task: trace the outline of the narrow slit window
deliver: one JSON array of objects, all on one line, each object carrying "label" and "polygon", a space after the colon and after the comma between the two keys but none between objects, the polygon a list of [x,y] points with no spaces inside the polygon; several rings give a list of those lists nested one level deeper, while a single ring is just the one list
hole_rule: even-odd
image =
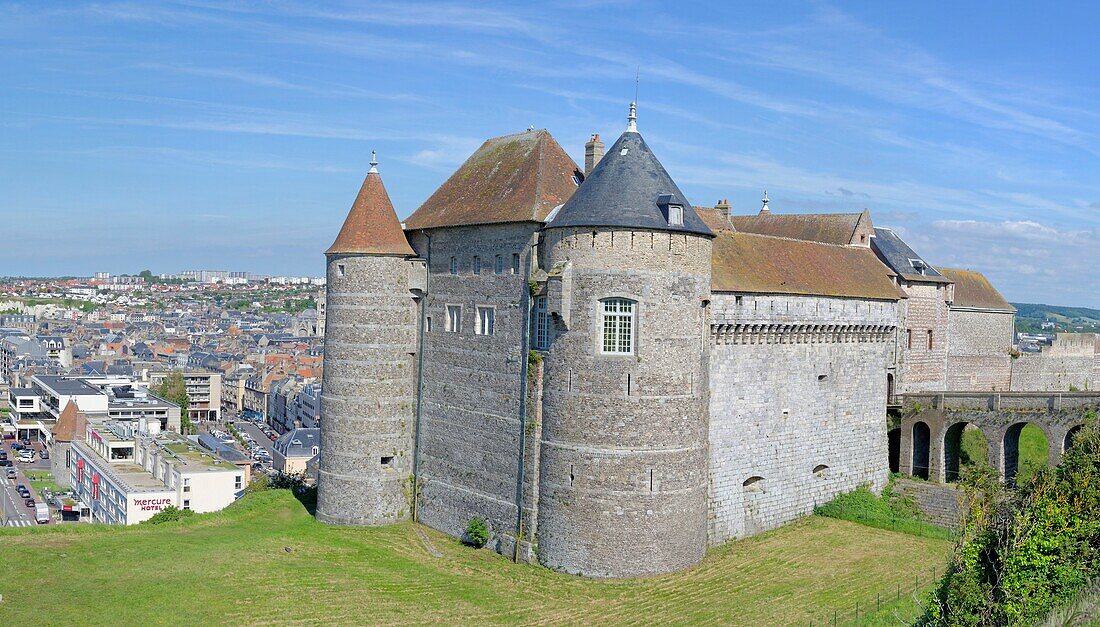
[{"label": "narrow slit window", "polygon": [[476,275],[481,275],[482,265],[480,256],[473,256],[473,273]]},{"label": "narrow slit window", "polygon": [[933,331],[928,329],[927,334],[927,347],[929,351],[933,350]]},{"label": "narrow slit window", "polygon": [[458,270],[458,265],[456,257],[452,256],[450,259],[450,274],[457,274]]},{"label": "narrow slit window", "polygon": [[494,272],[497,276],[503,274],[504,268],[504,260],[503,255],[496,255],[494,262]]},{"label": "narrow slit window", "polygon": [[337,264],[337,276],[340,277],[344,277],[346,272],[344,264]]},{"label": "narrow slit window", "polygon": [[548,304],[546,296],[538,296],[535,301],[535,319],[533,344],[536,350],[546,350],[549,345],[549,337],[550,319],[548,311]]}]

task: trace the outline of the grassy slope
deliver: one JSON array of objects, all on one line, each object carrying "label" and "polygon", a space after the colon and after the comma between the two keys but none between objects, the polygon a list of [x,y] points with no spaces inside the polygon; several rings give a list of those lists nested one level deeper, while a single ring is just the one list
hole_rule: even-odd
[{"label": "grassy slope", "polygon": [[780,530],[713,549],[704,563],[682,574],[626,581],[594,581],[557,574],[543,568],[513,564],[490,551],[473,551],[442,535],[425,530],[444,557],[431,558],[417,537],[417,525],[407,524],[371,529],[337,528],[322,526],[287,491],[270,491],[246,498],[223,512],[168,525],[124,528],[92,526],[0,530],[5,559],[0,560],[0,624],[55,624],[75,619],[84,624],[239,623],[357,623],[498,622],[591,623],[716,622],[736,624],[805,624],[822,621],[836,608],[849,612],[857,601],[866,608],[900,584],[911,589],[916,574],[927,582],[933,569],[944,563],[947,541],[894,533],[821,517],[809,517]]}]

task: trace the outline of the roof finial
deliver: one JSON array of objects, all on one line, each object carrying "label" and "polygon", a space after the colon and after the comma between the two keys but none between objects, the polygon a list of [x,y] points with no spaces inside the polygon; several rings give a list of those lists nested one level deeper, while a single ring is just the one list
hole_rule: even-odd
[{"label": "roof finial", "polygon": [[377,174],[378,172],[377,167],[378,163],[375,150],[372,150],[372,158],[370,162],[371,167],[368,173],[373,173]]},{"label": "roof finial", "polygon": [[768,205],[769,201],[768,194],[767,190],[765,188],[762,200],[763,205],[759,213],[771,213]]},{"label": "roof finial", "polygon": [[636,102],[631,102],[628,117],[628,124],[626,132],[637,132],[636,119],[637,121],[636,106]]}]

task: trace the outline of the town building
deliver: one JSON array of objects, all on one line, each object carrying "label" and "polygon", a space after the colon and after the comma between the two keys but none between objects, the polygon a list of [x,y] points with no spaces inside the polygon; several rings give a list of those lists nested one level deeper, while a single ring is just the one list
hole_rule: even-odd
[{"label": "town building", "polygon": [[69,480],[76,498],[90,507],[92,521],[101,523],[127,525],[143,522],[169,505],[201,513],[220,510],[234,501],[245,488],[244,473],[237,466],[200,449],[195,443],[178,434],[161,432],[156,421],[125,422],[108,421],[88,423],[84,440],[72,440]]},{"label": "town building", "polygon": [[318,428],[297,428],[283,434],[275,441],[272,447],[272,466],[276,471],[286,474],[305,474],[307,470],[307,463],[319,454],[320,447],[320,434]]},{"label": "town building", "polygon": [[[222,404],[222,377],[220,373],[195,370],[183,370],[182,374],[188,398],[188,416],[192,421],[207,420],[217,420],[220,415]],[[160,385],[170,375],[171,371],[148,372],[150,386]]]}]

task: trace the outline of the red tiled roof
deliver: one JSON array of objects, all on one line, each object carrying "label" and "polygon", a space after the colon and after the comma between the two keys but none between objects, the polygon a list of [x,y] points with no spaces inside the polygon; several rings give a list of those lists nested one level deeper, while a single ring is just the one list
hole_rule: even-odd
[{"label": "red tiled roof", "polygon": [[978,272],[967,270],[937,267],[938,271],[955,284],[953,306],[968,307],[1012,312],[1016,311],[991,284],[985,276]]},{"label": "red tiled roof", "polygon": [[325,254],[354,253],[408,255],[415,254],[405,236],[380,176],[376,171],[368,173],[335,241]]},{"label": "red tiled roof", "polygon": [[56,440],[63,442],[71,442],[75,439],[83,439],[83,435],[86,425],[86,419],[83,413],[80,411],[75,400],[69,402],[59,416],[57,421],[53,429],[53,433]]},{"label": "red tiled roof", "polygon": [[547,131],[541,129],[489,139],[405,221],[406,228],[411,229],[527,221],[544,221],[549,212],[569,199],[577,188],[574,176],[581,170]]},{"label": "red tiled roof", "polygon": [[719,231],[713,243],[712,262],[712,290],[716,292],[737,292],[826,296],[886,300],[896,300],[906,297],[893,281],[894,273],[879,261],[869,248],[841,246],[737,232]]},{"label": "red tiled roof", "polygon": [[857,233],[863,226],[864,234],[869,237],[873,232],[868,211],[862,213],[840,214],[786,214],[764,213],[753,215],[745,215],[731,216],[731,222],[737,231],[808,241],[839,245],[859,244]]}]

